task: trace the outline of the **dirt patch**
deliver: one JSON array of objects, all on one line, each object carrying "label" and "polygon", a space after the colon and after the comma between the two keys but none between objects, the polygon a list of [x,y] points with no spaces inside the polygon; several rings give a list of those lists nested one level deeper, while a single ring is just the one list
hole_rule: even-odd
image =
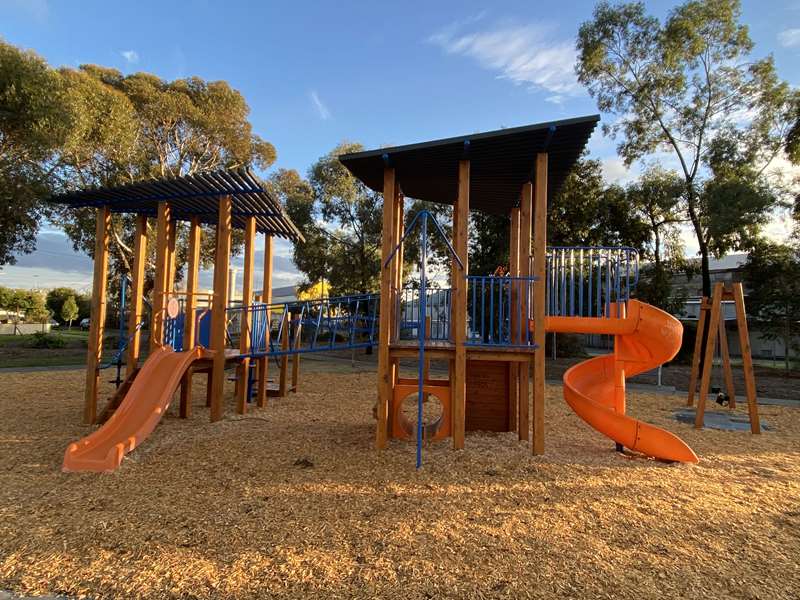
[{"label": "dirt patch", "polygon": [[394,441],[384,452],[373,451],[375,373],[327,373],[316,370],[303,378],[302,391],[243,417],[232,415],[232,402],[224,422],[209,424],[202,379],[198,376],[194,417],[184,421],[169,413],[150,438],[112,475],[64,474],[59,471],[65,447],[89,430],[79,424],[83,372],[0,374],[0,587],[23,593],[61,593],[73,596],[144,598],[251,598],[255,597],[392,598],[646,598],[650,597],[797,598],[800,588],[796,559],[800,554],[800,410],[765,405],[760,412],[776,430],[760,435],[694,429],[671,420],[672,410],[682,404],[683,397],[630,393],[630,413],[681,435],[702,458],[697,466],[671,465],[615,454],[612,443],[586,426],[564,405],[558,385],[547,389],[547,455],[537,458],[511,434],[469,434],[465,452],[453,452],[446,441],[425,448],[423,470],[414,471],[414,445]]}]

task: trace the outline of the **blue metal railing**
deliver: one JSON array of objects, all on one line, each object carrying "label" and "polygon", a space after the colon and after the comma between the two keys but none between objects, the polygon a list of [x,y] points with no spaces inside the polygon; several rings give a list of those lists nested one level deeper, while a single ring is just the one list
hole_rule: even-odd
[{"label": "blue metal railing", "polygon": [[528,323],[531,312],[532,292],[536,277],[500,276],[467,276],[468,330],[466,344],[472,346],[489,346],[515,348],[535,348]]},{"label": "blue metal railing", "polygon": [[256,357],[268,355],[273,356],[363,348],[376,345],[377,337],[379,296],[371,293],[358,295],[270,304],[256,303],[248,307],[236,306],[227,308],[228,328],[232,345],[238,346],[242,319],[246,313],[251,321],[250,331],[249,356]]},{"label": "blue metal railing", "polygon": [[451,300],[451,290],[447,288],[426,288],[425,309],[425,318],[421,316],[422,306],[420,291],[418,288],[406,287],[398,292],[397,303],[398,326],[397,339],[417,339],[419,334],[419,327],[425,327],[426,318],[430,318],[430,333],[425,335],[427,339],[436,340],[450,340]]},{"label": "blue metal railing", "polygon": [[[619,303],[627,301],[638,282],[639,270],[638,252],[633,248],[622,246],[608,247],[549,247],[547,255],[546,300],[546,316],[616,317],[620,315]],[[612,311],[612,305],[616,305],[616,311]]]}]

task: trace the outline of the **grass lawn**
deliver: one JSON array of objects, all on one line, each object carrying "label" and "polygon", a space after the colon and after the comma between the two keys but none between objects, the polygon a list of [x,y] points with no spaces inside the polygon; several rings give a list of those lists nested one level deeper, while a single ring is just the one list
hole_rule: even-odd
[{"label": "grass lawn", "polygon": [[464,451],[453,452],[448,441],[425,446],[423,469],[414,470],[414,444],[395,440],[384,452],[374,451],[375,372],[326,372],[316,363],[313,372],[305,371],[300,392],[239,417],[229,403],[224,421],[209,424],[202,376],[195,377],[193,418],[180,420],[171,409],[153,433],[112,475],[64,474],[59,469],[66,446],[91,430],[80,424],[83,371],[0,373],[0,574],[0,587],[22,593],[55,593],[96,598],[478,598],[797,598],[800,590],[800,506],[800,410],[783,407],[760,406],[762,417],[774,429],[760,435],[696,429],[673,421],[671,412],[685,403],[684,397],[630,392],[629,413],[679,434],[702,458],[698,465],[672,465],[615,453],[611,442],[588,428],[564,403],[560,386],[548,386],[546,455],[536,457],[512,434],[470,433]]},{"label": "grass lawn", "polygon": [[[85,364],[88,332],[75,328],[71,330],[54,330],[49,336],[62,338],[65,343],[63,348],[35,348],[36,335],[6,335],[0,336],[0,369],[5,368],[43,367],[54,366],[71,366]],[[113,358],[118,346],[118,337],[113,333],[105,337],[104,344],[104,360],[109,361]]]}]

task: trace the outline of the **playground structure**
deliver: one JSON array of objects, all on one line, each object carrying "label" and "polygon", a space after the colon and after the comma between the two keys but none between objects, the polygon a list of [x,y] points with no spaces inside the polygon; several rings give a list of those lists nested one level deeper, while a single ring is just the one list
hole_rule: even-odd
[{"label": "playground structure", "polygon": [[[622,446],[663,460],[697,462],[697,455],[680,439],[666,431],[625,416],[625,379],[671,360],[680,349],[682,326],[672,315],[629,298],[639,272],[637,254],[629,248],[547,248],[547,201],[558,189],[583,150],[600,117],[592,116],[343,155],[339,158],[351,173],[374,191],[383,193],[382,258],[379,321],[376,446],[383,449],[391,438],[416,439],[418,467],[423,436],[433,440],[451,437],[454,449],[463,449],[467,430],[516,431],[520,441],[530,441],[533,454],[545,452],[544,398],[545,394],[544,345],[546,331],[614,335],[615,353],[576,364],[564,377],[565,396],[572,409],[590,425]],[[452,205],[452,240],[447,240],[450,253],[450,288],[428,290],[426,279],[427,214],[422,221],[419,285],[407,285],[403,272],[404,207],[405,197]],[[471,275],[468,263],[468,223],[471,209],[508,217],[510,225],[509,269],[506,275]],[[443,407],[440,420],[421,427],[424,399],[436,396]],[[439,359],[449,365],[448,378],[436,380],[425,375],[428,359]],[[401,410],[408,395],[417,396],[417,428],[415,433]],[[400,359],[415,359],[419,366],[416,380],[400,376]]]},{"label": "playground structure", "polygon": [[[105,313],[111,212],[137,215],[126,349],[126,375],[108,408],[106,424],[65,450],[65,471],[111,471],[153,431],[180,386],[180,417],[190,416],[192,376],[207,373],[207,404],[212,422],[223,418],[225,369],[236,367],[236,411],[244,414],[254,394],[257,407],[266,406],[269,359],[279,360],[282,375],[279,394],[286,394],[288,358],[294,356],[293,383],[296,387],[300,354],[378,346],[377,448],[384,448],[390,438],[417,439],[417,466],[421,465],[422,441],[452,438],[454,449],[464,448],[466,431],[513,431],[538,454],[544,453],[544,339],[547,331],[614,335],[615,353],[576,364],[564,377],[564,397],[581,419],[622,446],[663,460],[697,462],[697,456],[675,435],[625,416],[625,378],[668,362],[680,349],[681,325],[674,317],[630,298],[639,273],[636,251],[622,247],[546,247],[547,198],[558,189],[584,148],[600,117],[581,118],[340,156],[340,160],[357,178],[384,195],[381,293],[273,304],[271,298],[273,235],[302,243],[302,235],[259,180],[247,170],[217,172],[72,193],[52,199],[76,208],[93,207],[97,212],[94,282],[84,407],[85,423],[98,422],[97,399]],[[508,216],[510,225],[509,269],[506,274],[470,275],[467,252],[470,209]],[[148,217],[156,217],[156,263],[150,326],[150,354],[140,367]],[[449,287],[427,287],[426,262],[429,230],[444,241],[450,255]],[[453,205],[452,241],[427,210],[415,215],[405,232],[404,203],[405,196]],[[216,226],[213,291],[207,295],[197,291],[202,223]],[[241,303],[232,303],[228,295],[232,229],[244,230],[244,277]],[[186,291],[174,289],[176,221],[190,222]],[[403,272],[404,241],[416,225],[421,229],[419,283],[407,282]],[[253,289],[255,235],[265,235],[264,284],[260,297]],[[422,427],[423,399],[438,397],[443,409],[440,420]],[[417,428],[402,415],[402,404],[409,395],[417,398]],[[444,360],[449,367],[447,379],[430,378],[428,360]],[[417,378],[401,377],[400,359],[415,359],[419,366]]]},{"label": "playground structure", "polygon": [[[755,380],[745,306],[742,282],[732,282],[727,286],[721,281],[714,285],[711,298],[703,297],[701,301],[688,393],[687,406],[693,406],[699,379],[700,387],[695,415],[695,427],[699,429],[703,428],[706,403],[710,387],[713,361],[717,338],[719,338],[721,366],[723,370],[728,409],[736,409],[736,395],[722,307],[722,301],[727,300],[734,302],[742,359],[742,367],[751,433],[756,434],[761,433],[761,427],[757,403]],[[705,349],[702,345],[706,338]]]}]

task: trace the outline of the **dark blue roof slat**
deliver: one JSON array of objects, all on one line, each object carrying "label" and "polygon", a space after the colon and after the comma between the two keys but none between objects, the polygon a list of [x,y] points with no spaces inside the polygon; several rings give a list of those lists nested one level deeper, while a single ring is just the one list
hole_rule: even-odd
[{"label": "dark blue roof slat", "polygon": [[115,213],[126,212],[151,216],[157,214],[158,202],[169,201],[175,219],[188,220],[198,216],[203,223],[212,224],[217,220],[219,198],[230,195],[233,205],[232,211],[234,224],[237,228],[244,227],[245,219],[250,216],[255,217],[258,231],[282,237],[294,241],[303,241],[303,236],[280,205],[268,192],[264,184],[246,166],[238,169],[213,171],[187,176],[153,179],[126,185],[87,189],[53,196],[49,201],[75,207],[94,207],[107,206]]}]

